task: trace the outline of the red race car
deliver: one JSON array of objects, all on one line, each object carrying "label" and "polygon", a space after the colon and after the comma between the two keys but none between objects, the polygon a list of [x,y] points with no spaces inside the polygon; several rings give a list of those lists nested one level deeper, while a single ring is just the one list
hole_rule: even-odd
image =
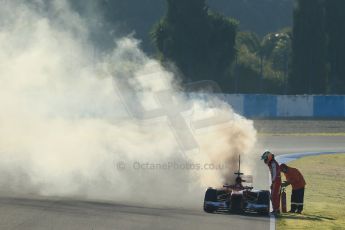
[{"label": "red race car", "polygon": [[243,175],[240,171],[240,157],[239,159],[239,168],[238,172],[233,173],[238,176],[236,176],[235,183],[231,185],[225,185],[221,188],[213,188],[209,187],[205,193],[204,204],[204,211],[209,213],[218,212],[226,212],[242,214],[247,213],[256,213],[265,215],[269,215],[270,207],[270,192],[266,190],[256,190],[249,186],[243,186],[243,181],[247,184],[251,183],[251,181],[247,179],[245,180]]}]

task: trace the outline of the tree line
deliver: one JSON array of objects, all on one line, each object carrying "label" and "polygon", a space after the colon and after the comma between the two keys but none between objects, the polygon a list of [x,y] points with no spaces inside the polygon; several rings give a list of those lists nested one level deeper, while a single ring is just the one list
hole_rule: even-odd
[{"label": "tree line", "polygon": [[254,32],[238,30],[240,22],[210,10],[205,0],[167,0],[167,10],[165,15],[154,27],[151,33],[152,41],[156,45],[160,58],[163,63],[173,62],[181,72],[185,82],[204,80],[214,80],[221,86],[224,92],[235,93],[261,93],[284,94],[335,94],[345,92],[345,67],[343,63],[345,52],[344,38],[345,34],[345,14],[341,14],[345,6],[345,0],[297,0],[293,12],[293,28],[284,28],[261,37]]},{"label": "tree line", "polygon": [[[116,36],[125,35],[134,32],[134,36],[141,41],[141,47],[147,54],[152,55],[155,53],[155,46],[150,40],[149,32],[153,24],[163,17],[167,9],[167,0],[99,0],[95,1],[89,0],[72,0],[71,3],[80,14],[88,17],[92,17],[93,22],[96,18],[88,11],[96,9],[103,15],[105,20],[101,23],[104,28],[102,29],[95,28],[95,33],[94,37],[107,48],[112,48],[113,38],[109,38],[109,32],[114,32]],[[292,25],[292,21],[291,12],[293,4],[293,0],[279,0],[275,1],[269,0],[205,0],[208,7],[226,16],[230,16],[240,21],[239,29],[252,31],[262,36],[271,31],[275,31],[279,28]],[[90,4],[85,4],[86,1]]]},{"label": "tree line", "polygon": [[325,94],[345,94],[345,30],[345,1],[341,0],[299,0],[297,6],[294,11],[293,36],[292,43],[292,54],[291,61],[292,67],[289,80],[291,93]]}]

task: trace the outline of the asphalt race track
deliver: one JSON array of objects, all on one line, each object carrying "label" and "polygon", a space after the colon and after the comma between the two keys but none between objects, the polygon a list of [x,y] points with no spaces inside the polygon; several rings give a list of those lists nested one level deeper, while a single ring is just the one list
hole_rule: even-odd
[{"label": "asphalt race track", "polygon": [[228,229],[229,224],[235,228],[242,229],[243,223],[247,228],[258,229],[267,229],[267,218],[210,214],[206,214],[199,210],[168,209],[131,206],[116,204],[76,201],[49,200],[2,198],[0,201],[1,229],[86,229],[121,229],[125,230],[130,229]]},{"label": "asphalt race track", "polygon": [[[28,230],[33,229],[37,230],[44,229],[80,229],[84,230],[99,229],[119,229],[123,230],[132,229],[140,230],[165,229],[243,229],[270,229],[270,219],[266,217],[217,214],[207,214],[203,212],[201,206],[203,201],[200,201],[200,209],[189,210],[185,209],[150,207],[146,207],[124,204],[89,201],[82,201],[53,198],[25,197],[20,198],[15,197],[4,196],[0,198],[0,229],[24,229]],[[277,154],[283,154],[299,152],[326,151],[340,151],[345,150],[345,136],[272,136],[264,135],[259,138],[259,142]],[[268,172],[266,167],[260,161],[254,171],[257,173],[256,178],[260,178],[257,182],[257,186],[264,187],[268,186]]]}]

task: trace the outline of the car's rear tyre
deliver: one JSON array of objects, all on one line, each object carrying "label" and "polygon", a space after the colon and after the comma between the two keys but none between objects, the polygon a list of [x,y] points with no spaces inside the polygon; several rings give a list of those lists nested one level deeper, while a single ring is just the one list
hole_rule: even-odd
[{"label": "car's rear tyre", "polygon": [[207,190],[205,194],[204,201],[218,202],[217,201],[217,190],[215,189],[210,188],[208,189]]},{"label": "car's rear tyre", "polygon": [[208,189],[207,190],[205,194],[204,201],[204,211],[208,213],[212,213],[218,210],[217,209],[217,208],[207,205],[206,206],[206,202],[217,202],[217,190],[215,189],[210,188]]},{"label": "car's rear tyre", "polygon": [[204,205],[204,211],[207,213],[213,213],[217,210],[216,209],[208,207]]}]

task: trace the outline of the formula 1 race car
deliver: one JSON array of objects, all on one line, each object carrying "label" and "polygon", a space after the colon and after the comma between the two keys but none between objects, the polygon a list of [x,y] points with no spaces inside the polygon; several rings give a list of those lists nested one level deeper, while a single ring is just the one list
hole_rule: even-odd
[{"label": "formula 1 race car", "polygon": [[208,213],[221,212],[227,212],[239,214],[250,213],[255,213],[265,215],[269,215],[270,207],[270,192],[265,190],[255,190],[250,186],[243,186],[242,182],[249,182],[243,179],[243,173],[240,172],[240,157],[239,159],[239,167],[238,172],[233,173],[238,176],[236,177],[235,184],[231,185],[225,185],[221,188],[213,188],[209,187],[205,193],[204,204],[204,211]]}]

